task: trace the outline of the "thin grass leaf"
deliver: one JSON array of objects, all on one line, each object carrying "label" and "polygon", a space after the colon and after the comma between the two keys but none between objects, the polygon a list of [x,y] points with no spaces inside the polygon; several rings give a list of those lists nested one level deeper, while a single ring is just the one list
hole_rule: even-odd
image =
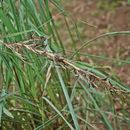
[{"label": "thin grass leaf", "polygon": [[0,102],[0,127],[1,125],[2,118],[3,108],[3,103]]},{"label": "thin grass leaf", "polygon": [[71,124],[67,121],[58,109],[45,97],[42,98],[53,108],[51,109],[54,109],[57,113],[66,123],[70,128],[71,130],[75,130],[74,129]]},{"label": "thin grass leaf", "polygon": [[94,105],[96,110],[100,113],[103,119],[106,126],[109,130],[113,130],[112,125],[111,126],[110,122],[107,117],[100,109],[98,105],[93,97],[93,95],[87,90],[86,86],[90,86],[89,85],[89,84],[86,80],[86,78],[85,80],[82,76],[81,78],[86,84],[86,85],[85,87],[82,83],[82,82],[79,81],[80,84],[83,88],[86,93],[90,98],[92,101]]},{"label": "thin grass leaf", "polygon": [[59,116],[58,114],[56,115],[47,121],[35,128],[34,130],[40,130],[47,127],[48,125],[52,124],[52,122],[56,120]]},{"label": "thin grass leaf", "polygon": [[10,32],[11,33],[15,33],[16,31],[12,24],[10,20],[11,19],[7,17],[4,11],[0,8],[0,18],[3,24],[7,27],[8,31],[8,34]]},{"label": "thin grass leaf", "polygon": [[74,124],[76,130],[80,130],[79,124],[78,123],[77,118],[74,111],[71,101],[68,94],[67,89],[65,85],[64,80],[63,81],[62,76],[58,67],[56,66],[55,66],[58,77],[62,88],[67,102],[71,115],[73,120]]},{"label": "thin grass leaf", "polygon": [[19,29],[20,25],[18,24],[20,24],[18,20],[18,15],[16,14],[16,10],[14,5],[13,4],[13,0],[8,0],[9,4],[8,4],[10,7],[12,13],[11,13],[13,16],[14,21],[16,25],[18,33],[20,31],[20,27]]},{"label": "thin grass leaf", "polygon": [[93,58],[97,60],[109,60],[110,62],[114,62],[118,63],[119,62],[127,64],[130,64],[130,60],[129,59],[127,60],[118,59],[114,58],[110,58],[105,56],[100,55],[96,55],[85,53],[80,53],[79,51],[79,54],[87,57]]},{"label": "thin grass leaf", "polygon": [[4,107],[3,109],[3,113],[4,113],[9,117],[14,118],[14,117],[11,112]]},{"label": "thin grass leaf", "polygon": [[81,50],[87,46],[90,46],[88,45],[93,44],[91,43],[101,38],[108,36],[108,37],[112,36],[123,35],[129,35],[130,33],[130,31],[120,31],[118,32],[111,32],[100,35],[94,38],[89,40],[89,41],[84,42],[84,44],[78,49],[77,50],[77,51],[72,54],[71,58],[72,58],[77,54],[78,54],[80,50]]}]

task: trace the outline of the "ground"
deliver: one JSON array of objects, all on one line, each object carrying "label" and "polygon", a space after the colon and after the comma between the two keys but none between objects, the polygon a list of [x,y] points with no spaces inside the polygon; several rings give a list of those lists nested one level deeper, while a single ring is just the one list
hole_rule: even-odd
[{"label": "ground", "polygon": [[[66,0],[67,1],[63,1],[65,10],[67,11],[69,15],[67,18],[67,20],[73,35],[73,36],[77,35],[74,32],[76,31],[75,26],[77,26],[77,27],[79,38],[74,40],[77,47],[78,48],[81,46],[82,42],[86,41],[97,36],[102,34],[105,33],[113,31],[125,31],[129,30],[130,26],[130,5],[124,0],[120,1],[120,0],[115,1],[107,0],[109,1],[100,0],[96,1],[92,0],[74,0],[70,1]],[[129,86],[130,86],[130,76],[129,78],[130,72],[130,57],[129,59],[130,51],[130,35],[121,35],[117,36],[111,37],[106,37],[96,41],[91,44],[93,45],[88,46],[84,49],[81,51],[88,55],[95,55],[90,57],[81,56],[80,59],[90,63],[93,64],[98,65],[99,69],[102,69],[110,73],[110,75],[118,77],[125,84]],[[67,45],[68,46],[71,42],[68,38],[67,31],[65,31],[65,23],[62,23],[63,17],[57,16],[56,19],[59,23],[60,31],[62,34],[62,39]],[[122,63],[121,60],[127,60],[129,63]],[[100,56],[103,58],[94,58],[94,56]],[[68,50],[72,50],[72,48],[68,47]],[[103,57],[108,57],[104,60]],[[60,27],[63,26],[62,28]]]}]

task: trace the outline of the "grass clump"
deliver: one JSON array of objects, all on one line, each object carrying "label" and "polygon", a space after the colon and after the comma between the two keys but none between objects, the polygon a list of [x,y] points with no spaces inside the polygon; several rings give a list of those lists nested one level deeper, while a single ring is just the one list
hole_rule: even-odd
[{"label": "grass clump", "polygon": [[[80,61],[74,62],[74,55],[80,55],[80,50],[93,41],[105,36],[121,34],[129,34],[130,32],[116,32],[104,34],[89,41],[83,45],[72,54],[71,58],[67,58],[66,49],[61,39],[50,10],[50,6],[54,5],[58,9],[59,13],[65,15],[65,12],[58,1],[45,0],[47,1],[38,0],[36,3],[32,0],[23,0],[19,1],[11,0],[6,0],[1,2],[0,9],[0,51],[0,98],[0,128],[4,130],[12,129],[13,130],[38,130],[42,129],[51,130],[65,130],[69,129],[73,130],[88,129],[97,129],[101,127],[111,130],[124,128],[123,126],[129,127],[130,120],[128,119],[129,111],[124,111],[129,105],[129,101],[123,99],[129,96],[130,89],[126,86],[106,74],[100,71],[90,64]],[[121,110],[118,112],[114,105],[118,102]],[[70,38],[73,39],[71,35],[71,30],[69,30]],[[68,29],[69,29],[68,23],[66,24]]]}]

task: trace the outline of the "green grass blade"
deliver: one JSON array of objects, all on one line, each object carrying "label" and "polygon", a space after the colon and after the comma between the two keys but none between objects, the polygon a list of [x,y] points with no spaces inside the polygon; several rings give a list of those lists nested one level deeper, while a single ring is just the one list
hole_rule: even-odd
[{"label": "green grass blade", "polygon": [[53,108],[51,109],[54,109],[57,113],[66,123],[71,129],[71,130],[75,130],[74,129],[71,124],[67,121],[58,109],[45,97],[42,98]]},{"label": "green grass blade", "polygon": [[129,35],[130,33],[130,31],[121,31],[117,32],[111,32],[100,35],[96,37],[85,42],[84,43],[78,50],[77,48],[77,51],[73,53],[73,56],[72,54],[71,58],[75,56],[75,55],[79,53],[79,51],[86,47],[87,46],[88,46],[93,42],[99,39],[107,36],[107,37],[121,35]]},{"label": "green grass blade", "polygon": [[64,80],[63,81],[62,76],[58,67],[56,66],[55,66],[58,77],[62,88],[67,102],[71,115],[73,120],[74,124],[76,130],[80,130],[80,129],[77,119],[76,115],[74,111],[74,109],[72,105],[71,101],[68,94],[67,89],[65,85]]},{"label": "green grass blade", "polygon": [[98,112],[102,115],[104,122],[106,125],[106,126],[109,130],[113,130],[112,126],[111,126],[110,122],[107,117],[100,109],[98,105],[93,97],[93,95],[91,94],[92,93],[88,91],[86,87],[87,86],[89,86],[88,82],[86,81],[87,80],[82,77],[81,79],[86,83],[86,86],[83,85],[82,82],[79,82],[80,84],[83,88],[86,93],[87,95],[88,93],[88,95],[92,101],[94,105],[96,110],[98,110]]}]

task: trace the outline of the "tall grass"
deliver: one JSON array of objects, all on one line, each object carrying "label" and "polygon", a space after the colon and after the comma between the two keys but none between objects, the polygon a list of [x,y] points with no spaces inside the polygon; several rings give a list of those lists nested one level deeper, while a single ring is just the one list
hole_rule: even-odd
[{"label": "tall grass", "polygon": [[[125,127],[130,128],[129,123],[130,125],[129,112],[125,109],[130,107],[130,103],[128,99],[130,90],[129,88],[113,78],[108,76],[105,72],[101,72],[91,65],[80,61],[74,62],[73,59],[76,54],[81,55],[80,50],[93,41],[105,36],[130,33],[130,32],[116,32],[104,34],[89,41],[83,45],[78,50],[74,44],[73,36],[71,35],[71,31],[65,17],[65,22],[75,51],[72,55],[70,60],[66,58],[66,49],[61,39],[51,12],[50,7],[52,5],[60,12],[56,15],[62,14],[66,17],[65,12],[60,3],[55,0],[36,0],[38,1],[30,0],[5,0],[0,2],[0,79],[0,129],[7,130],[66,130],[70,129],[73,130],[100,129],[100,127],[104,127],[104,129],[115,130],[121,130]],[[115,105],[118,102],[121,106],[119,111],[116,110]],[[59,54],[59,50],[62,50],[62,52]]]}]

